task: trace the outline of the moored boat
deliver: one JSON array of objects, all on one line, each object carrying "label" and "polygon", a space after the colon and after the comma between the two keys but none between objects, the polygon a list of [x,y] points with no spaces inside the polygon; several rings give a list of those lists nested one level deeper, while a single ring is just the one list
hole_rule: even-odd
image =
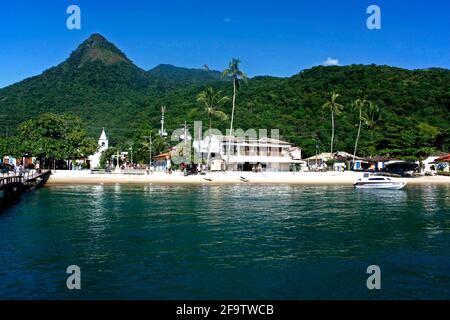
[{"label": "moored boat", "polygon": [[403,188],[408,183],[401,181],[396,181],[389,177],[381,176],[372,176],[365,174],[363,178],[358,179],[354,184],[354,188],[375,189],[393,189],[398,190]]}]

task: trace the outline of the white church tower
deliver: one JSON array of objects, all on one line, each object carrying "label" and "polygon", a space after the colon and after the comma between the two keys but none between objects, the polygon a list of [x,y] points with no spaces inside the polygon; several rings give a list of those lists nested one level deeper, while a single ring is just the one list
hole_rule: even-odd
[{"label": "white church tower", "polygon": [[99,148],[96,153],[88,158],[90,162],[90,168],[93,169],[98,168],[100,165],[100,158],[102,153],[107,149],[108,149],[109,143],[104,128],[103,129],[101,135],[98,141]]},{"label": "white church tower", "polygon": [[99,147],[99,152],[102,152],[108,149],[108,140],[104,129],[103,127],[101,135],[98,141]]}]

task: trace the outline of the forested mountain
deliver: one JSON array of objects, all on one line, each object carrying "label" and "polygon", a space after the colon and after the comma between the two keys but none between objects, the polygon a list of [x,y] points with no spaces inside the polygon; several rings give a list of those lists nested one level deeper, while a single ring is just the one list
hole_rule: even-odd
[{"label": "forested mountain", "polygon": [[204,66],[203,69],[197,69],[178,67],[171,65],[165,64],[161,64],[156,67],[148,71],[148,74],[157,78],[172,81],[178,84],[188,84],[200,83],[202,84],[210,82],[220,81],[224,81],[223,77],[221,72],[213,70],[209,70],[208,66]]},{"label": "forested mountain", "polygon": [[55,67],[49,69],[40,75],[25,80],[0,90],[1,113],[6,115],[6,119],[11,128],[28,118],[49,111],[58,113],[67,112],[72,112],[82,117],[88,124],[90,133],[97,135],[102,126],[113,128],[119,128],[140,118],[140,113],[144,106],[148,106],[155,96],[167,89],[164,83],[150,76],[143,70],[134,65],[122,52],[100,35],[94,34],[74,51],[67,60]]},{"label": "forested mountain", "polygon": [[[234,128],[252,128],[279,129],[283,138],[304,148],[306,156],[315,153],[315,145],[320,144],[320,152],[329,150],[331,127],[331,115],[321,107],[326,101],[328,92],[333,90],[340,94],[339,101],[344,107],[343,113],[336,117],[336,132],[335,149],[352,152],[357,130],[358,112],[350,106],[352,101],[364,95],[381,109],[377,119],[363,124],[359,150],[362,155],[386,154],[416,156],[417,150],[448,151],[450,147],[450,71],[446,69],[408,70],[386,66],[366,65],[351,65],[340,67],[315,67],[288,78],[256,77],[242,84],[238,94]],[[67,60],[37,76],[25,80],[0,90],[0,118],[8,127],[10,131],[23,121],[38,114],[49,111],[58,113],[69,112],[80,116],[87,124],[89,133],[96,139],[104,126],[114,144],[128,141],[137,135],[137,129],[144,126],[159,127],[161,105],[167,105],[166,122],[168,131],[178,128],[185,121],[206,120],[207,116],[196,99],[199,92],[209,85],[232,97],[232,85],[216,71],[181,68],[168,65],[161,65],[149,71],[145,71],[135,65],[117,48],[100,35],[94,34],[77,48]],[[215,121],[213,125],[223,130],[229,126],[228,122]],[[231,114],[231,103],[221,107],[226,114]]]}]

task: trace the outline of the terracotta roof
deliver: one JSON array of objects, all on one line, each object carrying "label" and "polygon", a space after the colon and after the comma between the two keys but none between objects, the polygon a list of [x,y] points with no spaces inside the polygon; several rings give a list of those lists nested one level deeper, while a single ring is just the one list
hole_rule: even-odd
[{"label": "terracotta roof", "polygon": [[446,154],[448,155],[445,155],[436,159],[435,161],[442,162],[450,162],[450,154]]},{"label": "terracotta roof", "polygon": [[164,153],[157,155],[152,158],[154,160],[160,160],[169,158],[170,160],[171,156],[171,153],[169,152],[165,152],[167,153]]}]

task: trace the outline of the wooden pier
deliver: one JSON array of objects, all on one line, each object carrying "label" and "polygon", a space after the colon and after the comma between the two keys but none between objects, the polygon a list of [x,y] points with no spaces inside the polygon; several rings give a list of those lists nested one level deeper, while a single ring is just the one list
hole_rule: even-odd
[{"label": "wooden pier", "polygon": [[20,176],[16,175],[6,176],[0,177],[0,211],[1,211],[13,203],[19,200],[22,193],[36,189],[42,187],[47,181],[51,174],[51,170],[41,170],[39,171],[27,172]]}]

